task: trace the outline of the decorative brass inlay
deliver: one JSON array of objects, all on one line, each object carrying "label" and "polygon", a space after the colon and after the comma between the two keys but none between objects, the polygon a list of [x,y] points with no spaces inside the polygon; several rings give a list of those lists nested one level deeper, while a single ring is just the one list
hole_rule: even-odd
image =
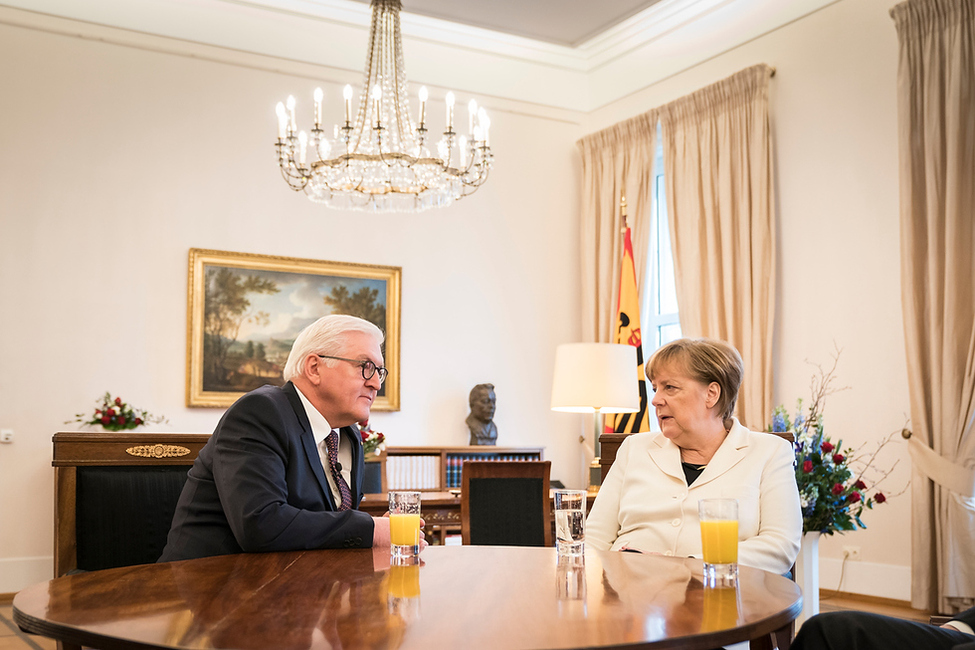
[{"label": "decorative brass inlay", "polygon": [[126,449],[126,453],[134,456],[148,458],[158,458],[179,457],[187,455],[191,453],[189,449],[178,445],[172,445],[156,444],[154,445],[142,445]]}]

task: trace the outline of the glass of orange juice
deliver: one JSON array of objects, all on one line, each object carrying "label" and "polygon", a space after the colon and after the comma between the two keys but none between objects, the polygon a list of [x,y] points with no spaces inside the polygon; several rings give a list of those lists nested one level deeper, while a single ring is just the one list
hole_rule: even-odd
[{"label": "glass of orange juice", "polygon": [[393,563],[409,563],[418,560],[420,536],[420,492],[412,491],[402,491],[389,493],[390,531],[391,537],[391,559]]},{"label": "glass of orange juice", "polygon": [[719,586],[732,585],[737,582],[738,570],[738,504],[736,499],[701,499],[699,503],[699,509],[704,565],[704,585],[709,586]]}]

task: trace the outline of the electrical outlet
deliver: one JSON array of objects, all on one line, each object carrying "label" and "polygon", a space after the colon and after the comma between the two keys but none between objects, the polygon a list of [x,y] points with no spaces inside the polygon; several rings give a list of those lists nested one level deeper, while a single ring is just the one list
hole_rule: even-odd
[{"label": "electrical outlet", "polygon": [[0,443],[12,443],[14,436],[14,431],[11,429],[0,429]]},{"label": "electrical outlet", "polygon": [[860,547],[856,546],[843,546],[843,557],[852,561],[861,561],[861,551]]}]

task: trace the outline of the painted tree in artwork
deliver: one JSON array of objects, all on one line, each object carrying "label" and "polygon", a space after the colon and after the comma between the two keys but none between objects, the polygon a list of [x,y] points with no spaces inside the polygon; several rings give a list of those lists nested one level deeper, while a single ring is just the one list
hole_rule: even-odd
[{"label": "painted tree in artwork", "polygon": [[352,294],[345,285],[338,285],[333,287],[329,295],[324,297],[325,304],[331,306],[333,313],[352,315],[370,321],[384,331],[386,330],[386,307],[377,302],[378,294],[378,289],[371,289],[364,287]]},{"label": "painted tree in artwork", "polygon": [[237,339],[242,325],[246,322],[264,324],[268,322],[270,316],[266,312],[250,310],[251,304],[247,294],[271,294],[280,292],[277,284],[269,280],[223,267],[207,267],[204,305],[203,372],[204,387],[215,384],[220,385],[226,384],[229,373],[227,361],[230,348]]}]

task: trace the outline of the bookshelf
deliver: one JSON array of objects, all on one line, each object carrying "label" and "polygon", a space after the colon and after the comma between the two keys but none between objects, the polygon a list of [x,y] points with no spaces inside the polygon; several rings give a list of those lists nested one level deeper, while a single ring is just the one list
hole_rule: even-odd
[{"label": "bookshelf", "polygon": [[464,460],[543,460],[543,447],[501,447],[485,446],[443,447],[386,447],[386,467],[388,490],[413,490],[437,492],[461,488],[461,468]]}]

